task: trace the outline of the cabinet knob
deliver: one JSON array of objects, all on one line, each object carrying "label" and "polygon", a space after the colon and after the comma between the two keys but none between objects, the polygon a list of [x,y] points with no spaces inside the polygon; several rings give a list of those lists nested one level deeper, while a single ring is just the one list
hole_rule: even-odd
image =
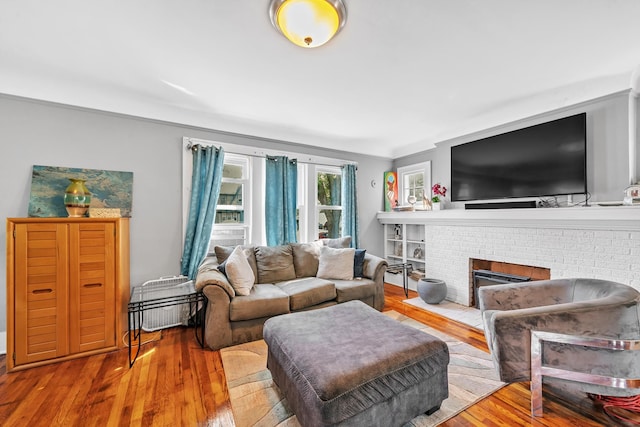
[{"label": "cabinet knob", "polygon": [[45,289],[37,289],[32,291],[33,294],[42,294],[49,293],[53,292],[53,289],[49,288]]}]

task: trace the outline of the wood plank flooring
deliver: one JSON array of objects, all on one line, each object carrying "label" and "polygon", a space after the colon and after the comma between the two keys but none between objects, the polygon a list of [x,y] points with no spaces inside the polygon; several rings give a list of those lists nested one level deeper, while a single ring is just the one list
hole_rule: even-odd
[{"label": "wood plank flooring", "polygon": [[[214,426],[229,427],[234,425],[221,359],[218,351],[202,350],[195,341],[193,330],[179,327],[162,331],[162,339],[144,345],[140,356],[131,370],[127,365],[127,350],[123,350],[6,374],[6,356],[0,356],[0,426]],[[561,395],[545,389],[544,418],[531,418],[528,383],[520,383],[507,386],[444,423],[443,426],[583,426],[616,425],[583,395]],[[403,303],[405,297],[401,288],[387,284],[385,288],[386,301],[385,310],[395,310],[483,350],[488,351],[483,334],[474,328]]]}]

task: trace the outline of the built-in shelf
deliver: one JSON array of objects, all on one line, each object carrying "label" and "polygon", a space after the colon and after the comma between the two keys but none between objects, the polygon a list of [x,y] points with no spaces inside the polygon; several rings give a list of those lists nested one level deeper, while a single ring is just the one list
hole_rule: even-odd
[{"label": "built-in shelf", "polygon": [[377,219],[383,224],[420,224],[443,225],[520,227],[576,229],[596,229],[640,231],[640,206],[594,206],[587,207],[545,208],[465,210],[466,209],[449,209],[434,211],[378,212]]},{"label": "built-in shelf", "polygon": [[424,257],[426,252],[425,243],[425,227],[420,224],[407,224],[392,222],[394,223],[386,223],[384,227],[384,255],[390,265],[397,264],[411,264],[410,268],[399,273],[395,274],[388,271],[385,275],[385,282],[395,284],[399,286],[407,285],[409,289],[416,289],[416,274],[420,271],[424,272],[425,266],[425,261]]}]

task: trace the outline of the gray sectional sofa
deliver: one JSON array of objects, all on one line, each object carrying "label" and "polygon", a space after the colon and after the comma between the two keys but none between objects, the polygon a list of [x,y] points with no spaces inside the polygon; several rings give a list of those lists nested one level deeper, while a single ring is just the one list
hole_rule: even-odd
[{"label": "gray sectional sofa", "polygon": [[[348,246],[350,239],[333,240],[317,243],[294,243],[275,247],[259,246],[243,246],[243,251],[255,278],[248,295],[239,295],[229,279],[219,268],[233,252],[233,247],[215,247],[216,256],[207,257],[200,266],[196,279],[196,290],[202,290],[208,300],[205,324],[205,342],[212,350],[260,339],[265,321],[271,317],[292,312],[321,308],[353,300],[360,300],[381,312],[384,305],[384,276],[387,266],[386,260],[365,252],[361,277],[331,279],[331,272],[327,273],[327,258],[322,258],[328,250],[322,246]],[[323,272],[321,277],[317,277],[319,269]]]}]

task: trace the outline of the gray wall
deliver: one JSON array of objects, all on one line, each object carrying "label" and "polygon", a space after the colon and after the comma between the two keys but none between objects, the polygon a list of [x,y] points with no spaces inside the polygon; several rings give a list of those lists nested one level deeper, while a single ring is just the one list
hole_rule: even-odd
[{"label": "gray wall", "polygon": [[[438,143],[436,148],[394,160],[394,168],[424,161],[431,160],[432,176],[432,183],[439,182],[449,188],[450,184],[450,147],[456,145],[575,114],[587,111],[587,187],[592,196],[590,201],[622,201],[624,189],[629,185],[629,152],[628,148],[629,134],[629,101],[628,90],[577,105],[541,114],[522,120]],[[462,208],[464,203],[453,203],[449,207]],[[574,196],[574,202],[581,200],[581,196]]]},{"label": "gray wall", "polygon": [[[380,183],[384,172],[391,169],[392,160],[275,141],[269,141],[178,125],[24,99],[0,94],[0,180],[3,184],[0,199],[0,214],[3,218],[27,216],[30,190],[32,165],[42,165],[128,171],[134,174],[131,232],[131,285],[162,276],[178,274],[182,245],[181,219],[182,159],[182,136],[256,146],[272,149],[300,152],[358,162],[358,177],[360,246],[375,254],[382,254],[382,228],[376,219],[376,213],[384,207],[381,186],[372,189],[370,182],[375,179]],[[0,334],[6,330],[6,274],[2,274],[0,290]],[[0,261],[6,273],[6,247],[4,242],[1,246]],[[0,239],[3,243],[6,239],[6,227],[2,227]]]},{"label": "gray wall", "polygon": [[[27,216],[32,165],[44,165],[129,171],[134,172],[133,207],[131,226],[131,284],[138,284],[157,277],[178,274],[182,242],[181,228],[182,136],[339,158],[358,162],[359,219],[361,246],[373,254],[382,254],[382,228],[374,215],[383,208],[382,172],[431,159],[432,182],[440,182],[446,186],[450,184],[449,147],[453,145],[539,123],[583,111],[588,111],[588,185],[595,201],[620,200],[628,182],[628,95],[624,92],[579,105],[539,115],[531,118],[440,143],[433,149],[394,160],[372,157],[256,138],[233,135],[190,127],[0,95],[0,180],[3,184],[0,199],[0,214],[3,218]],[[6,274],[2,274],[0,290],[0,334],[6,330]],[[6,246],[1,244],[0,260],[6,272]],[[2,227],[0,240],[6,241],[6,230]],[[375,179],[378,185],[374,188],[369,183]]]}]

